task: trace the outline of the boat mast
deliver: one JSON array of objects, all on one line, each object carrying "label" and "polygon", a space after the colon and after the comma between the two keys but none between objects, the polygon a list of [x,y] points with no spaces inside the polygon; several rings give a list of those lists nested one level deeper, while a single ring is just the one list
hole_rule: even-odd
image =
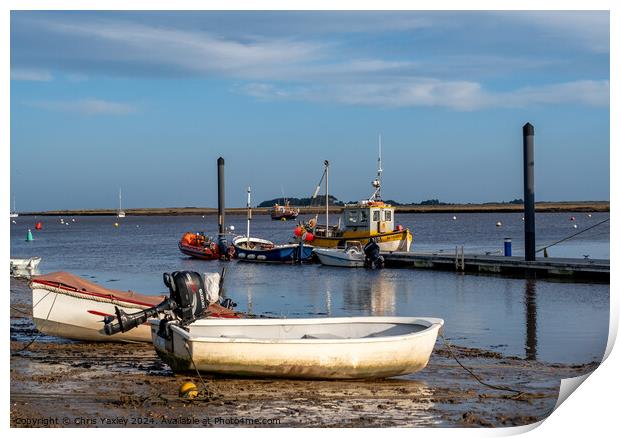
[{"label": "boat mast", "polygon": [[325,160],[324,165],[325,163],[325,167],[326,189],[325,193],[326,201],[326,225],[325,236],[329,238],[329,190],[328,192],[329,184],[329,164],[328,160]]},{"label": "boat mast", "polygon": [[248,244],[249,246],[250,238],[250,232],[251,210],[251,188],[252,187],[248,186],[247,193],[247,221],[246,242],[246,248]]},{"label": "boat mast", "polygon": [[382,168],[382,163],[381,159],[382,151],[382,138],[379,134],[379,149],[378,164],[377,175],[376,179],[372,183],[373,187],[375,187],[375,191],[372,196],[370,200],[381,200],[381,178],[383,169]]},{"label": "boat mast", "polygon": [[119,212],[122,211],[122,190],[123,189],[119,188]]}]

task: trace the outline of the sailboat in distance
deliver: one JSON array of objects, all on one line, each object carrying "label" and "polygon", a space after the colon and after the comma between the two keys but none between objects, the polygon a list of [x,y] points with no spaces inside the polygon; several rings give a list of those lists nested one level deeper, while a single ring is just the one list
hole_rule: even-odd
[{"label": "sailboat in distance", "polygon": [[15,208],[15,197],[13,197],[13,208],[11,212],[10,213],[10,218],[15,218],[19,216]]},{"label": "sailboat in distance", "polygon": [[122,195],[121,188],[119,188],[119,208],[117,213],[117,217],[122,218],[123,218],[126,216],[124,211],[122,209]]}]

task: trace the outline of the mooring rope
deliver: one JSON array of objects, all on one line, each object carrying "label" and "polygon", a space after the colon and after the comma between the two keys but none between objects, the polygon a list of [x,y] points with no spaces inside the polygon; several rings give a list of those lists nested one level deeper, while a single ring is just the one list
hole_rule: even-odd
[{"label": "mooring rope", "polygon": [[448,351],[453,359],[476,380],[481,384],[495,390],[504,391],[515,393],[516,394],[510,397],[512,399],[519,400],[523,395],[528,394],[524,391],[523,391],[504,386],[493,385],[485,382],[479,377],[470,369],[461,363],[453,351],[450,344],[441,332],[439,335],[443,341],[444,345],[447,347]]},{"label": "mooring rope", "polygon": [[192,400],[205,401],[212,401],[216,396],[215,392],[210,390],[206,383],[202,377],[194,361],[193,356],[186,343],[184,342],[183,344],[190,358],[191,362],[202,385],[206,394],[204,398],[198,399],[194,399]]},{"label": "mooring rope", "polygon": [[536,250],[537,253],[545,250],[560,243],[570,239],[585,232],[602,224],[609,221],[611,219],[609,218],[606,219],[580,231],[569,236],[559,240],[551,244]]},{"label": "mooring rope", "polygon": [[[26,350],[27,349],[38,340],[39,337],[43,334],[41,330],[27,345],[13,353],[11,353],[11,356],[14,356],[21,352]],[[45,322],[49,321],[49,317],[54,306],[58,295],[56,294],[52,303],[49,310],[44,322]],[[45,295],[49,295],[49,293]]]}]

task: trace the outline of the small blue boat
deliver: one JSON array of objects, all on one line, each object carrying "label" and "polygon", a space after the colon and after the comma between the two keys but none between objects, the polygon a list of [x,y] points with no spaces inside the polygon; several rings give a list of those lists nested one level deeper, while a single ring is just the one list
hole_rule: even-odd
[{"label": "small blue boat", "polygon": [[313,254],[313,247],[308,245],[292,244],[275,245],[272,241],[251,237],[239,236],[233,240],[236,257],[240,260],[255,262],[287,263],[306,262],[312,258]]}]

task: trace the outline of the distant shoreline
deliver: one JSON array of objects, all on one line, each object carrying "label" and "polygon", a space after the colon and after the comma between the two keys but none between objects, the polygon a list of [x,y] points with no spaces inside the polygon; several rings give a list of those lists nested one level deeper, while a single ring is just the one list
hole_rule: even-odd
[{"label": "distant shoreline", "polygon": [[[457,204],[435,205],[409,205],[395,206],[396,212],[403,213],[482,213],[515,212],[523,211],[523,204],[493,203],[483,204]],[[578,201],[576,202],[536,202],[536,212],[610,212],[610,203],[606,201]],[[124,210],[127,216],[180,216],[217,215],[217,208],[187,207],[180,208],[140,208]],[[94,209],[90,210],[55,210],[39,212],[19,212],[20,216],[116,216],[117,212],[115,209]],[[299,207],[301,214],[319,214],[324,212],[324,207]],[[226,214],[233,215],[246,214],[246,208],[226,208]],[[270,214],[271,208],[252,208],[253,214]],[[342,212],[343,206],[330,206],[330,212],[336,214]]]}]

